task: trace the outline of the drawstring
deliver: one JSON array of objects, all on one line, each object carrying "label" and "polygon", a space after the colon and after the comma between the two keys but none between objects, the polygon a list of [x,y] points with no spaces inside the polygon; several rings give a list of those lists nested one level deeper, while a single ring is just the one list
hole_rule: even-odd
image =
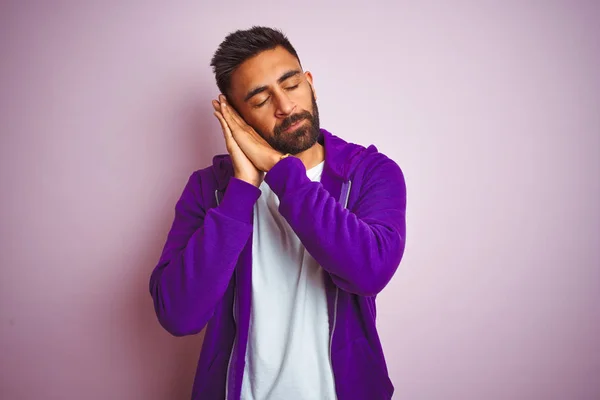
[{"label": "drawstring", "polygon": [[350,180],[345,182],[342,185],[339,201],[339,203],[343,205],[344,208],[347,208],[348,204],[349,196],[352,183],[352,181]]}]

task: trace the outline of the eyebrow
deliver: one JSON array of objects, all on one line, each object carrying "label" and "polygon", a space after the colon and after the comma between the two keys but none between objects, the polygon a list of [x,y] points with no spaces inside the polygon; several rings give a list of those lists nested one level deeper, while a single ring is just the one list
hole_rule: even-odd
[{"label": "eyebrow", "polygon": [[[268,87],[266,86],[259,86],[249,91],[245,98],[244,97],[244,102],[246,102],[252,98],[254,96],[268,89]],[[282,75],[277,81],[280,84],[284,82],[286,80],[301,73],[301,71],[299,70],[290,70]]]}]

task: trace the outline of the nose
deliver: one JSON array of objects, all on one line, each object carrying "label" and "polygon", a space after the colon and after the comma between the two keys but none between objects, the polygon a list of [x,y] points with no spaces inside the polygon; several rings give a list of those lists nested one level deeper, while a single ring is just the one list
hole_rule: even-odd
[{"label": "nose", "polygon": [[295,101],[292,101],[286,93],[282,91],[282,92],[278,93],[276,97],[277,101],[276,116],[279,117],[285,117],[292,114],[296,107]]}]

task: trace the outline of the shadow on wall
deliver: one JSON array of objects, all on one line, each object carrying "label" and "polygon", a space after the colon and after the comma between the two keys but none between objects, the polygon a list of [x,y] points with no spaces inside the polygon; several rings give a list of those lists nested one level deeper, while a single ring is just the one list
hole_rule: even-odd
[{"label": "shadow on wall", "polygon": [[[193,171],[210,165],[215,154],[223,151],[221,132],[213,118],[208,90],[203,90],[200,94],[187,97],[175,112],[180,121],[176,125],[180,127],[179,132],[167,132],[172,138],[173,148],[170,154],[176,154],[178,164],[183,165],[177,179],[182,185],[173,193],[162,193],[163,198],[153,204],[165,204],[159,209],[154,210],[153,214],[148,216],[152,229],[148,230],[147,238],[142,245],[136,268],[135,280],[132,284],[130,295],[124,308],[133,313],[130,319],[132,351],[130,356],[137,360],[134,367],[144,372],[138,377],[144,392],[157,399],[190,399],[197,362],[204,337],[204,331],[197,335],[180,338],[173,337],[161,327],[154,312],[153,303],[149,291],[149,279],[151,272],[157,263],[173,220],[175,205],[189,176]],[[156,162],[169,162],[169,158]]]}]

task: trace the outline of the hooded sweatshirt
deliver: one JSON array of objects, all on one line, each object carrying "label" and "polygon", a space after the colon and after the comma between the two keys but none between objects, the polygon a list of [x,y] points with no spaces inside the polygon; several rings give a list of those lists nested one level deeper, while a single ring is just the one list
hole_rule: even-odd
[{"label": "hooded sweatshirt", "polygon": [[[279,210],[310,254],[324,270],[330,334],[329,352],[338,400],[370,399],[391,399],[393,390],[376,326],[376,297],[388,283],[398,268],[405,248],[406,187],[403,174],[398,165],[375,148],[348,143],[321,128],[319,141],[325,148],[325,164],[320,182],[311,181],[302,162],[296,157],[283,158],[265,176],[265,181],[280,200]],[[207,327],[193,387],[192,399],[240,399],[248,338],[251,305],[253,209],[262,192],[256,187],[233,177],[233,167],[228,154],[214,157],[212,166],[195,172],[191,175],[175,208],[175,217],[160,258],[150,277],[150,289],[159,323],[175,337],[195,334]]]}]

